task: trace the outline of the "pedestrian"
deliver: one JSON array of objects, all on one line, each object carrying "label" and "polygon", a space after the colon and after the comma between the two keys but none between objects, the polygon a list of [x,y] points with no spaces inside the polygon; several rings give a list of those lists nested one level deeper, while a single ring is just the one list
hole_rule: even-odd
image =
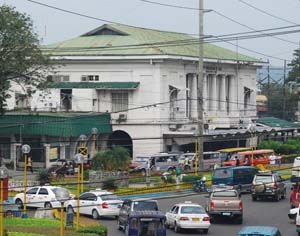
[{"label": "pedestrian", "polygon": [[180,189],[181,174],[181,171],[179,167],[177,165],[175,173],[176,177],[176,188],[178,192]]},{"label": "pedestrian", "polygon": [[27,170],[29,171],[30,170],[32,174],[33,172],[33,162],[31,157],[29,156],[27,159]]},{"label": "pedestrian", "polygon": [[240,161],[238,157],[236,155],[235,159],[236,157],[236,166],[240,166]]},{"label": "pedestrian", "polygon": [[168,176],[170,173],[168,172],[164,172],[161,176],[162,182],[163,180],[165,187],[167,185],[168,181]]},{"label": "pedestrian", "polygon": [[190,169],[190,162],[188,158],[185,158],[184,163],[184,170],[186,171]]}]

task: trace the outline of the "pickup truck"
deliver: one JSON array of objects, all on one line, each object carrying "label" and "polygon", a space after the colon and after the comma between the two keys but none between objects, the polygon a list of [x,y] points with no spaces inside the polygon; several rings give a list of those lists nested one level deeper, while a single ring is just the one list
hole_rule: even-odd
[{"label": "pickup truck", "polygon": [[216,190],[211,193],[206,207],[207,212],[209,215],[212,223],[218,218],[228,218],[236,220],[237,224],[242,224],[243,220],[243,204],[239,194],[237,190],[231,189],[226,189],[224,190]]}]

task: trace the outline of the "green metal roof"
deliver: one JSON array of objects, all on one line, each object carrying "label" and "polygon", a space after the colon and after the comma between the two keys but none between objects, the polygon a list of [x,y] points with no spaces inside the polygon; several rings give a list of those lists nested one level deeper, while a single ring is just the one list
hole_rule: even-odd
[{"label": "green metal roof", "polygon": [[83,88],[81,89],[87,88],[106,89],[136,89],[139,85],[141,83],[137,82],[59,82],[57,83],[53,83],[49,86],[47,87],[52,88]]},{"label": "green metal roof", "polygon": [[112,128],[110,122],[110,114],[106,113],[98,115],[93,115],[65,116],[61,116],[56,113],[56,117],[55,115],[8,115],[0,116],[0,134],[8,134],[37,135],[42,135],[64,137],[76,137],[82,134],[90,134],[92,128],[97,128],[100,133],[112,133]]},{"label": "green metal roof", "polygon": [[272,127],[288,128],[299,127],[300,127],[300,125],[295,123],[291,122],[281,119],[273,117],[262,117],[264,118],[260,118],[255,122],[262,124]]},{"label": "green metal roof", "polygon": [[[113,24],[106,24],[81,36],[68,40],[43,47],[44,52],[56,56],[91,56],[144,55],[172,55],[198,57],[199,45],[197,38],[191,36],[186,34],[156,30]],[[207,43],[204,46],[204,57],[209,59],[234,60],[253,62],[260,62],[259,60],[245,55],[239,54],[233,51]]]}]

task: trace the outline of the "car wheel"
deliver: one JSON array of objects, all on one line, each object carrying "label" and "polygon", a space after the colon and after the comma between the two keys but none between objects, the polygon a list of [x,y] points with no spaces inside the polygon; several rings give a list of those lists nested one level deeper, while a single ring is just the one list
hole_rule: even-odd
[{"label": "car wheel", "polygon": [[204,229],[202,230],[203,234],[208,234],[208,229]]},{"label": "car wheel", "polygon": [[14,215],[12,211],[10,210],[9,210],[5,212],[4,215],[5,217],[12,218]]},{"label": "car wheel", "polygon": [[52,206],[50,202],[46,202],[44,205],[44,208],[52,208]]},{"label": "car wheel", "polygon": [[94,219],[98,219],[99,217],[98,211],[94,209],[92,212],[92,218]]},{"label": "car wheel", "polygon": [[175,233],[179,233],[180,232],[180,228],[176,223],[175,221],[174,226],[174,231]]},{"label": "car wheel", "polygon": [[141,175],[144,176],[146,176],[146,170],[144,169],[141,170]]},{"label": "car wheel", "polygon": [[120,230],[122,230],[121,224],[119,220],[117,220],[117,226],[118,230],[122,231]]},{"label": "car wheel", "polygon": [[16,206],[17,204],[19,208],[23,208],[23,201],[22,203],[21,199],[16,199],[15,202]]}]

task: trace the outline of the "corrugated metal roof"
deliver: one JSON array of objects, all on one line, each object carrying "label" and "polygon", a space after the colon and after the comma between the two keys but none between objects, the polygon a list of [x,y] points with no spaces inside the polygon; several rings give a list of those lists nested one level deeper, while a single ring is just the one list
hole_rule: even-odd
[{"label": "corrugated metal roof", "polygon": [[52,88],[82,88],[80,89],[86,88],[105,89],[134,89],[138,87],[140,83],[141,82],[59,82],[57,83],[53,83],[47,87]]},{"label": "corrugated metal roof", "polygon": [[[197,38],[191,36],[186,34],[163,31],[112,24],[106,24],[81,36],[54,44],[43,47],[44,53],[49,53],[54,56],[83,56],[126,55],[172,55],[198,57],[199,45]],[[204,46],[204,57],[208,59],[212,59],[256,62],[260,62],[259,60],[245,55],[240,54],[230,50],[206,43]],[[115,33],[108,34],[109,30],[110,31]],[[101,34],[105,29],[105,33]]]},{"label": "corrugated metal roof", "polygon": [[42,115],[8,115],[0,116],[0,134],[12,134],[33,135],[43,135],[65,137],[74,137],[78,136],[82,134],[90,134],[92,128],[97,128],[100,133],[112,133],[112,127],[110,123],[110,113],[105,114],[95,115],[86,115],[74,116],[70,117],[57,115],[58,116]]},{"label": "corrugated metal roof", "polygon": [[277,118],[273,117],[265,117],[257,119],[256,123],[258,123],[271,127],[289,128],[296,127],[300,127],[300,125],[292,122]]}]

